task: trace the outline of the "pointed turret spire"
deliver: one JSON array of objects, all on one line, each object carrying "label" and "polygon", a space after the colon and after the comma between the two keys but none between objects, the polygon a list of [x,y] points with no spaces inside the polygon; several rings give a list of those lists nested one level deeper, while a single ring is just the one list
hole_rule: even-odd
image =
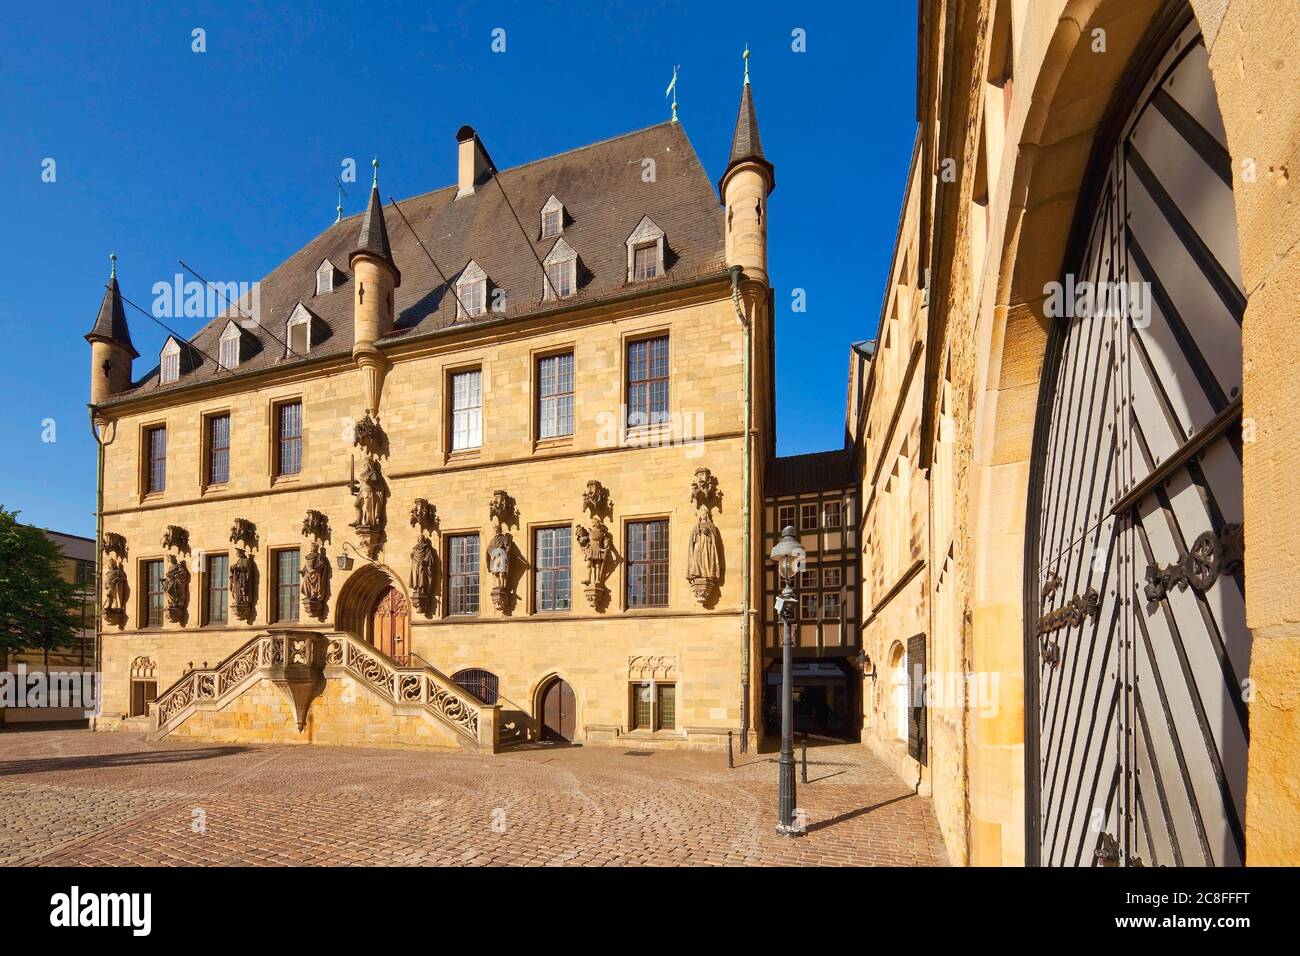
[{"label": "pointed turret spire", "polygon": [[91,330],[84,337],[89,343],[99,340],[120,346],[129,352],[133,358],[140,356],[132,343],[115,272],[116,254],[110,254],[111,266],[110,275],[96,320]]},{"label": "pointed turret spire", "polygon": [[374,176],[368,207],[363,219],[357,246],[350,255],[350,260],[361,254],[368,255],[385,261],[391,268],[394,274],[394,286],[400,286],[401,276],[393,258],[386,227],[382,204],[377,183],[378,159],[373,160]]}]

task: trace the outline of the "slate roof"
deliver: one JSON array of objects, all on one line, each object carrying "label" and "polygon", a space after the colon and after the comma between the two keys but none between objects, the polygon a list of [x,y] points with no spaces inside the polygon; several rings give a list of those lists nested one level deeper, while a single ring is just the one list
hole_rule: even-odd
[{"label": "slate roof", "polygon": [[840,489],[853,484],[851,448],[775,458],[768,465],[765,486],[765,496],[769,498],[781,495],[788,495]]},{"label": "slate roof", "polygon": [[[498,184],[487,182],[472,195],[455,201],[455,184],[399,202],[414,230],[452,283],[472,258],[506,294],[506,310],[457,321],[455,299],[396,211],[388,204],[330,226],[261,281],[261,328],[244,324],[259,346],[232,372],[215,369],[219,337],[231,316],[215,318],[190,340],[201,353],[198,367],[171,384],[159,384],[156,367],[135,385],[104,402],[111,404],[230,375],[244,375],[283,365],[350,353],[353,342],[353,278],[344,268],[358,244],[386,242],[403,279],[395,295],[396,325],[380,343],[571,306],[641,289],[663,288],[698,276],[725,275],[723,213],[716,193],[680,123],[665,123],[499,172],[500,183],[523,227],[522,234]],[[552,193],[564,203],[566,214],[562,238],[577,251],[580,264],[578,293],[559,302],[543,301],[543,275],[537,259],[544,260],[558,239],[541,240],[540,211]],[[628,284],[626,239],[646,215],[665,232],[665,272],[655,279]],[[306,357],[285,356],[285,323],[300,300],[324,324],[326,333]],[[314,296],[316,268],[328,257],[343,273],[332,292]],[[654,182],[643,180],[644,160],[654,159]]]},{"label": "slate roof", "polygon": [[90,331],[85,337],[87,341],[102,339],[112,341],[124,346],[130,351],[133,357],[139,357],[138,353],[132,344],[116,277],[112,275],[108,282],[95,323]]},{"label": "slate roof", "polygon": [[757,117],[754,105],[751,85],[747,81],[743,86],[741,99],[733,136],[733,141],[727,169],[746,161],[755,161],[767,168],[771,181],[771,189],[775,190],[775,180],[774,169],[763,153]]}]

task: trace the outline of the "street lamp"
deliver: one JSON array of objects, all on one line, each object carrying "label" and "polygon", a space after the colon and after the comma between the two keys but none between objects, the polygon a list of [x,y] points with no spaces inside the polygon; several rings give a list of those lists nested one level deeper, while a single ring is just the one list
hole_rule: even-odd
[{"label": "street lamp", "polygon": [[781,748],[778,762],[779,772],[779,800],[777,832],[789,836],[799,835],[793,821],[795,798],[795,763],[793,754],[792,675],[793,625],[795,618],[794,576],[804,569],[806,551],[798,540],[794,527],[788,526],[782,530],[781,540],[773,547],[769,559],[776,564],[782,587],[781,594],[776,600],[776,612],[783,625],[782,650]]}]

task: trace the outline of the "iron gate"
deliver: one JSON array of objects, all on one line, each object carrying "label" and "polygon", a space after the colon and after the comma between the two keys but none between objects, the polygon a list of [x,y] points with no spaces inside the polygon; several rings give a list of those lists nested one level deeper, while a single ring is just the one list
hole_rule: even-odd
[{"label": "iron gate", "polygon": [[1030,717],[1030,754],[1037,754],[1037,787],[1031,796],[1031,850],[1044,865],[1237,865],[1243,863],[1247,737],[1246,686],[1250,649],[1244,606],[1241,458],[1241,325],[1244,309],[1230,161],[1204,46],[1194,23],[1180,32],[1145,83],[1108,158],[1083,256],[1055,293],[1060,308],[1036,437],[1035,488],[1028,521],[1031,563],[1038,574],[1026,614],[1036,642],[1037,714]]}]

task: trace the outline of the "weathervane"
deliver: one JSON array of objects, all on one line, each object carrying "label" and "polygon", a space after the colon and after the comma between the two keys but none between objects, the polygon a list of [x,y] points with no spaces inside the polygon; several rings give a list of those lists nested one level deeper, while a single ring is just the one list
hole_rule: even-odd
[{"label": "weathervane", "polygon": [[377,179],[379,162],[376,156],[372,161],[373,174],[372,187],[377,188]]},{"label": "weathervane", "polygon": [[678,74],[680,67],[679,65],[674,67],[671,81],[665,92],[665,97],[671,94],[673,98],[671,105],[672,112],[671,121],[678,122],[677,111],[678,104],[675,91],[677,86]]},{"label": "weathervane", "polygon": [[751,53],[749,52],[747,42],[743,53],[744,69],[744,84],[748,86],[750,82],[749,78],[748,61]]},{"label": "weathervane", "polygon": [[110,278],[115,278],[116,272],[116,268],[115,264],[117,258],[115,252],[110,252],[111,269]]},{"label": "weathervane", "polygon": [[338,203],[336,207],[336,223],[341,222],[343,207],[343,201],[346,196],[346,191],[340,179],[336,176],[336,184],[338,188]]}]

